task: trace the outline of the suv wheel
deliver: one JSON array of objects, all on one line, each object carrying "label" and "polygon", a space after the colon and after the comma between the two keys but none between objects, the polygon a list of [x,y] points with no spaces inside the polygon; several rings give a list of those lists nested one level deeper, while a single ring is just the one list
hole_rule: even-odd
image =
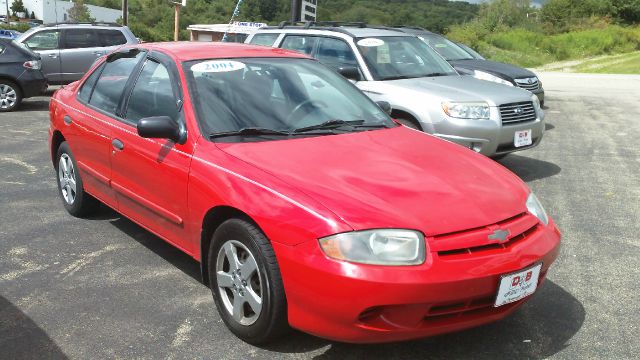
[{"label": "suv wheel", "polygon": [[19,87],[14,83],[10,81],[6,80],[0,80],[0,112],[6,112],[13,111],[20,104],[22,100],[22,96]]}]

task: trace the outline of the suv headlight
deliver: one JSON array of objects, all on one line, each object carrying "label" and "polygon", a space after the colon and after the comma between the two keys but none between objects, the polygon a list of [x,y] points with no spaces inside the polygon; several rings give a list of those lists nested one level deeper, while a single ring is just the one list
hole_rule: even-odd
[{"label": "suv headlight", "polygon": [[501,84],[510,86],[514,86],[514,84],[509,81],[506,80],[499,77],[483,71],[475,70],[474,71],[473,76],[477,79],[495,82]]},{"label": "suv headlight", "polygon": [[340,260],[366,264],[400,266],[405,265],[419,265],[425,261],[426,246],[423,234],[417,231],[400,229],[378,229],[374,230],[358,231],[338,234],[319,239],[319,244],[323,251],[328,257]]},{"label": "suv headlight", "polygon": [[529,196],[526,202],[526,206],[529,212],[537,217],[545,226],[549,224],[549,219],[543,207],[533,192]]},{"label": "suv headlight", "polygon": [[450,117],[466,119],[489,119],[490,115],[490,110],[489,105],[485,102],[443,102],[442,107],[443,111]]}]

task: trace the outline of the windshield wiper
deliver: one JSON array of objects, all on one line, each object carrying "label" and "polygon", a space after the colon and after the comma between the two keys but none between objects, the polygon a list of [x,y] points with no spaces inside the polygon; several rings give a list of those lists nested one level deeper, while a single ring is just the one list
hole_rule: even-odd
[{"label": "windshield wiper", "polygon": [[299,128],[294,130],[294,133],[302,133],[315,130],[328,129],[333,129],[338,128],[343,126],[347,126],[362,125],[366,120],[352,120],[348,121],[339,119],[333,119],[324,122],[320,124]]},{"label": "windshield wiper", "polygon": [[399,75],[397,75],[399,76],[393,76],[385,77],[381,79],[382,81],[393,80],[397,80],[415,78],[416,76]]},{"label": "windshield wiper", "polygon": [[288,136],[292,135],[290,132],[258,127],[246,127],[241,129],[232,131],[213,133],[209,134],[209,138],[213,139],[216,138],[235,136],[260,136],[264,135],[277,136]]},{"label": "windshield wiper", "polygon": [[448,76],[453,74],[441,72],[433,72],[435,73],[430,73],[425,75],[424,77],[431,77],[444,76]]}]

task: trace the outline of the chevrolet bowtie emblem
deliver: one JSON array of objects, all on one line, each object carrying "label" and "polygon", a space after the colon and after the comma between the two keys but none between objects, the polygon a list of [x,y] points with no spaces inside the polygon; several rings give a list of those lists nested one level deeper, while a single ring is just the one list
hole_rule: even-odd
[{"label": "chevrolet bowtie emblem", "polygon": [[489,240],[496,240],[501,243],[506,241],[509,235],[510,235],[510,230],[505,230],[500,229],[496,230],[490,235],[488,237]]}]

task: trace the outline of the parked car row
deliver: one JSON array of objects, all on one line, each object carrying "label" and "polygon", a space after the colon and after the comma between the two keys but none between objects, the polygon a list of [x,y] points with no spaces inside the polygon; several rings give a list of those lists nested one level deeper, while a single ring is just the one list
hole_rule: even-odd
[{"label": "parked car row", "polygon": [[[531,93],[542,88],[506,86],[507,81],[483,81],[494,75],[480,76],[481,70],[475,70],[475,77],[460,75],[468,70],[455,71],[454,66],[462,69],[482,67],[477,64],[464,64],[459,61],[448,62],[437,50],[443,51],[441,46],[420,29],[418,38],[413,28],[370,27],[362,23],[342,25],[338,23],[294,25],[283,23],[278,26],[261,28],[247,38],[246,43],[270,46],[298,51],[314,57],[351,80],[373,100],[389,102],[393,110],[391,116],[406,126],[429,133],[459,144],[487,156],[501,157],[507,154],[537,146],[542,139],[545,130],[544,115],[539,97],[543,97],[544,92]],[[517,74],[514,83],[518,83],[521,79]],[[447,42],[447,46],[456,46]],[[460,54],[452,57],[464,57]]]},{"label": "parked car row", "polygon": [[[412,35],[385,29],[334,27],[313,29],[287,26],[262,30],[248,40],[286,49],[236,44],[202,43],[166,43],[129,45],[98,59],[83,78],[55,92],[51,100],[49,142],[60,198],[65,209],[74,216],[84,216],[104,203],[188,254],[201,263],[203,282],[210,286],[220,317],[232,332],[249,343],[263,343],[283,337],[290,327],[329,339],[360,343],[406,340],[460,330],[502,319],[520,307],[539,287],[559,252],[560,232],[526,184],[503,167],[479,153],[494,155],[536,145],[542,136],[544,118],[536,96],[522,89],[461,76],[425,42]],[[473,151],[410,128],[416,127],[464,144]],[[399,125],[382,109],[391,109],[383,100],[394,102],[393,115],[409,126]]]}]

